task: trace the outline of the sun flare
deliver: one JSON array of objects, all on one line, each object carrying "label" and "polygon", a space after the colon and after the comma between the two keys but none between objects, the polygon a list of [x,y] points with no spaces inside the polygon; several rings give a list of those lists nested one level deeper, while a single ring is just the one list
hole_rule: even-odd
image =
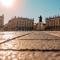
[{"label": "sun flare", "polygon": [[13,0],[1,0],[1,4],[5,6],[5,7],[9,7],[12,6],[13,2]]}]

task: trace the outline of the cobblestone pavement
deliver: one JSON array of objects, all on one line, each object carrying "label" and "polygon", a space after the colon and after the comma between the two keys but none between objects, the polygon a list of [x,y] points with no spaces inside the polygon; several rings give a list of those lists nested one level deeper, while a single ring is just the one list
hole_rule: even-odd
[{"label": "cobblestone pavement", "polygon": [[48,33],[52,35],[54,35],[60,37],[60,31],[51,31],[53,32],[50,31],[45,32]]},{"label": "cobblestone pavement", "polygon": [[[50,31],[52,32],[43,31],[30,31],[26,32],[28,31],[24,32],[20,31],[22,32],[0,32],[0,60],[60,60],[60,37],[55,35],[53,35],[57,33],[58,32],[54,32]],[[50,33],[54,33],[52,34]]]}]

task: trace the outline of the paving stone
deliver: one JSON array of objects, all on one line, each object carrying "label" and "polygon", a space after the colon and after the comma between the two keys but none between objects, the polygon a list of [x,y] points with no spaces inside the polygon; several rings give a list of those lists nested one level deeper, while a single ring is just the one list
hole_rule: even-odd
[{"label": "paving stone", "polygon": [[[33,32],[28,31],[28,32],[6,32],[0,33],[0,60],[60,60],[60,50],[59,52],[60,48],[60,37],[55,35],[54,34],[58,33],[56,32],[57,33],[53,32],[45,31],[47,32],[43,31],[36,32],[38,31],[31,31]],[[22,37],[18,37],[18,36],[25,35],[25,33],[26,35],[27,33],[28,35]],[[6,34],[8,33],[8,35]],[[30,33],[30,34],[28,34],[28,33]],[[51,34],[52,32],[53,34]]]}]

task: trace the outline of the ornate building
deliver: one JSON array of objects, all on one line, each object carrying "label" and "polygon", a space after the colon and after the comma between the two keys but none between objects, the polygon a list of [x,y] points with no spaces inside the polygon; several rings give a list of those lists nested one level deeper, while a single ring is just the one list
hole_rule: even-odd
[{"label": "ornate building", "polygon": [[32,19],[19,17],[17,17],[19,18],[15,17],[9,21],[5,28],[5,30],[13,31],[17,31],[21,30],[25,31],[26,30],[33,30],[34,20]]},{"label": "ornate building", "polygon": [[56,17],[52,17],[46,18],[46,22],[47,28],[45,29],[50,30],[60,30],[60,16],[54,16]]},{"label": "ornate building", "polygon": [[0,17],[0,29],[1,31],[4,25],[4,15],[3,15],[1,16]]}]

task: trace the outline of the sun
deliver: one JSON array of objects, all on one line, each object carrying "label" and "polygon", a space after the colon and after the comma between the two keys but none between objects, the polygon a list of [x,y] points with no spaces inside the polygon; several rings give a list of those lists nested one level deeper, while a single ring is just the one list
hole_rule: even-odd
[{"label": "sun", "polygon": [[1,0],[1,4],[5,6],[5,7],[9,7],[13,5],[13,0]]}]

